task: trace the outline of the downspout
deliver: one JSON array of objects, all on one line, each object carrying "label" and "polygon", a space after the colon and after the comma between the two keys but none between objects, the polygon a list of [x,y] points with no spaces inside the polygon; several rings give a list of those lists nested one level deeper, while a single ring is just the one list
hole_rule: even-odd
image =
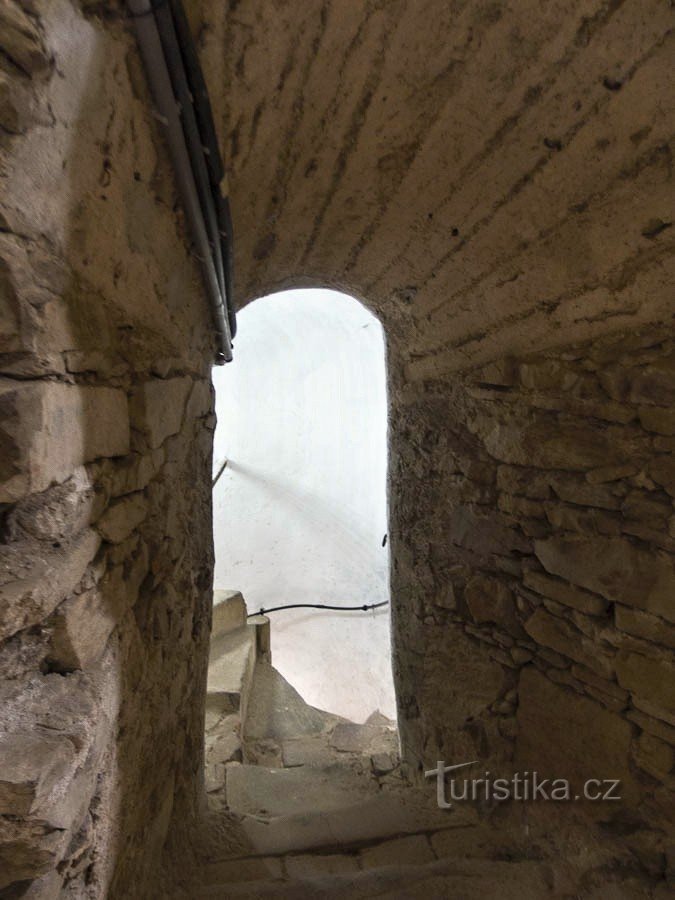
[{"label": "downspout", "polygon": [[[148,0],[127,0],[134,22],[138,42],[151,91],[166,137],[175,173],[178,190],[195,245],[209,302],[212,308],[216,338],[216,364],[232,361],[232,337],[226,305],[226,280],[223,268],[222,252],[213,197],[204,187],[205,170],[196,163],[204,207],[200,199],[192,164],[197,158],[193,149],[192,160],[186,142],[186,134],[190,140],[190,129],[196,128],[185,75],[174,45],[171,60],[167,60],[155,17],[156,13],[169,14],[165,2],[159,5]],[[170,46],[176,35],[163,18],[166,45]],[[182,107],[177,101],[173,85],[180,86],[176,92],[183,101]],[[175,66],[171,75],[166,61]],[[205,216],[209,220],[211,236],[208,231]]]}]

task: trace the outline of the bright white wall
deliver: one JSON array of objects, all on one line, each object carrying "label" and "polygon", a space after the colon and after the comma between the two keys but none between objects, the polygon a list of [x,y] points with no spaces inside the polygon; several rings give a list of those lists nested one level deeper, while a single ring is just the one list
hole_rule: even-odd
[{"label": "bright white wall", "polygon": [[[264,297],[239,312],[234,363],[213,370],[218,420],[215,439],[214,472],[226,456],[229,462],[214,490],[215,587],[242,590],[250,612],[265,606],[310,602],[351,605],[388,600],[388,547],[381,547],[386,526],[386,394],[384,338],[379,321],[353,298],[327,290],[297,290]],[[376,709],[393,718],[395,711],[389,640],[389,611],[387,607],[366,613],[335,613],[313,609],[271,613],[273,664],[310,703],[360,722]]]}]

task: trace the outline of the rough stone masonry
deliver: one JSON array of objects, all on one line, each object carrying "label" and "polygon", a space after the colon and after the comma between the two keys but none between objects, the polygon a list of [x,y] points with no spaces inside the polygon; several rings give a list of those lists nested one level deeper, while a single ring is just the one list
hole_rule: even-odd
[{"label": "rough stone masonry", "polygon": [[[571,0],[565,3],[426,2],[265,4],[187,3],[212,95],[230,179],[240,303],[288,286],[325,285],[349,291],[379,314],[388,336],[393,639],[403,752],[412,776],[427,764],[477,756],[488,765],[621,779],[626,790],[607,828],[650,829],[650,859],[665,872],[673,826],[675,719],[675,361],[672,290],[672,8],[668,0]],[[210,480],[213,410],[209,373],[214,348],[209,314],[184,230],[167,156],[123,6],[65,0],[3,0],[0,10],[0,466],[0,889],[31,897],[150,897],[168,834],[199,817],[202,803],[203,712],[212,584]]]}]

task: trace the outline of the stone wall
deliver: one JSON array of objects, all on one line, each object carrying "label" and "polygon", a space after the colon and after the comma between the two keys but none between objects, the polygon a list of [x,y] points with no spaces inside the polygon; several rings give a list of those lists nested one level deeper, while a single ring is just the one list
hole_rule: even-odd
[{"label": "stone wall", "polygon": [[[190,2],[228,160],[237,242],[238,293],[244,301],[281,287],[326,284],[365,299],[382,320],[389,342],[394,637],[402,734],[410,767],[476,755],[489,764],[578,771],[625,780],[626,813],[648,799],[661,821],[673,786],[673,492],[672,247],[668,97],[672,10],[667,0],[497,4],[459,0],[354,4],[349,16],[341,3],[261,4]],[[68,0],[6,0],[0,10],[0,305],[1,641],[0,888],[37,879],[40,895],[143,897],[170,823],[189,817],[200,794],[204,681],[211,590],[210,461],[213,422],[208,370],[213,351],[209,313],[187,246],[170,173],[133,40],[117,10],[87,1],[88,16]]]},{"label": "stone wall", "polygon": [[201,776],[202,717],[212,572],[210,475],[213,420],[209,368],[213,352],[209,312],[176,210],[172,177],[151,108],[133,39],[117,16],[89,20],[66,0],[9,2],[0,9],[0,145],[2,156],[0,256],[0,893],[32,884],[30,897],[150,896],[146,878],[157,863],[171,816],[185,816],[193,806]]},{"label": "stone wall", "polygon": [[[513,766],[580,781],[593,777],[623,780],[623,813],[653,799],[662,816],[673,809],[675,746],[675,358],[671,331],[648,329],[554,351],[503,360],[456,379],[430,382],[405,392],[394,408],[391,483],[396,513],[393,536],[393,592],[402,732],[412,761],[429,768],[437,758],[452,762],[473,759],[507,770]],[[607,803],[596,811],[605,816],[618,810]]]}]

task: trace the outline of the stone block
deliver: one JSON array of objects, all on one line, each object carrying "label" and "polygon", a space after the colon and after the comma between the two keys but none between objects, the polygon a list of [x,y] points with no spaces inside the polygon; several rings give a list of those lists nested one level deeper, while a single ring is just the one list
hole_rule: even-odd
[{"label": "stone block", "polygon": [[546,516],[553,528],[559,531],[567,531],[585,534],[599,534],[619,535],[621,531],[621,525],[619,519],[604,511],[593,509],[583,509],[575,506],[549,505],[546,511]]},{"label": "stone block", "polygon": [[194,380],[187,403],[185,414],[186,421],[206,417],[211,411],[213,406],[213,388],[208,380],[203,379],[199,380]]},{"label": "stone block", "polygon": [[671,715],[675,715],[675,663],[672,656],[664,654],[657,658],[648,657],[631,651],[620,651],[615,660],[617,677],[620,685],[647,702],[652,706],[662,710]]},{"label": "stone block", "polygon": [[243,597],[240,591],[214,590],[214,602],[212,614],[212,628],[211,632],[212,638],[235,630],[246,625],[247,608]]},{"label": "stone block", "polygon": [[[40,876],[47,875],[57,864],[63,851],[63,836],[55,830],[45,834],[43,829],[15,835],[5,833],[0,844],[0,890],[18,882],[27,882]],[[6,895],[11,897],[9,890]]]},{"label": "stone block", "polygon": [[88,526],[97,513],[99,501],[94,491],[94,484],[88,475],[85,467],[80,467],[73,472],[73,476],[63,483],[40,493],[30,495],[17,503],[10,515],[10,521],[20,529],[38,540],[53,542],[67,540]]},{"label": "stone block", "polygon": [[83,387],[54,382],[8,382],[0,378],[0,446],[3,452],[0,456],[0,502],[15,502],[27,493],[43,491],[51,485],[64,482],[78,466],[98,458],[123,455],[129,452],[129,425],[126,395],[124,391],[105,387]]},{"label": "stone block", "polygon": [[534,591],[557,602],[588,615],[597,616],[605,615],[609,604],[605,598],[588,592],[555,578],[533,570],[526,570],[523,576],[524,584]]},{"label": "stone block", "polygon": [[130,536],[145,519],[148,512],[148,501],[142,493],[138,492],[126,496],[119,500],[110,504],[98,521],[96,527],[103,539],[111,543],[120,543]]},{"label": "stone block", "polygon": [[582,375],[560,361],[556,359],[542,359],[535,361],[521,364],[519,368],[520,383],[526,388],[535,391],[559,393],[566,393],[572,390],[580,382]]},{"label": "stone block", "polygon": [[513,516],[528,518],[544,518],[545,514],[544,504],[519,496],[514,496],[510,494],[504,493],[499,495],[498,502],[499,509]]},{"label": "stone block", "polygon": [[497,512],[490,515],[481,514],[468,507],[461,507],[450,510],[444,527],[448,538],[452,543],[468,550],[480,557],[489,560],[494,554],[507,556],[514,551],[525,553],[530,552],[530,544],[515,527],[511,527],[508,519]]},{"label": "stone block", "polygon": [[675,747],[675,728],[656,718],[638,710],[632,709],[626,712],[626,717],[631,721],[638,725],[640,729]]},{"label": "stone block", "polygon": [[655,616],[627,606],[616,604],[614,609],[616,626],[619,630],[651,642],[657,643],[669,648],[675,650],[675,627]]},{"label": "stone block", "polygon": [[6,733],[2,737],[2,766],[0,770],[0,815],[27,817],[36,803],[48,796],[58,782],[71,770],[75,757],[74,746],[68,741],[48,733]]},{"label": "stone block", "polygon": [[433,862],[436,858],[426,837],[422,835],[410,835],[381,843],[361,851],[360,858],[362,868],[366,869],[379,868],[387,866],[422,865]]},{"label": "stone block", "polygon": [[668,436],[675,435],[675,407],[670,408],[658,407],[640,407],[638,411],[641,425],[648,430],[660,434]]},{"label": "stone block", "polygon": [[609,601],[643,609],[675,623],[675,564],[672,557],[666,553],[643,550],[625,539],[616,537],[579,537],[555,536],[548,539],[535,541],[535,552],[546,571],[603,596]]},{"label": "stone block", "polygon": [[634,758],[637,765],[644,771],[661,781],[667,781],[675,763],[675,749],[655,736],[643,733],[635,744]]},{"label": "stone block", "polygon": [[111,565],[95,587],[71,598],[60,604],[46,624],[51,631],[49,659],[57,670],[66,671],[77,669],[86,669],[100,658],[112,631],[137,600],[140,586],[148,571],[149,557],[146,545],[141,542],[135,552],[126,554],[123,564]]},{"label": "stone block", "polygon": [[28,575],[6,583],[0,587],[0,639],[6,638],[17,631],[39,622],[51,614],[55,607],[70,595],[82,579],[99,546],[100,538],[94,531],[88,530],[58,548],[40,553],[31,547],[27,549],[30,554],[30,567]]},{"label": "stone block", "polygon": [[666,499],[647,491],[641,490],[632,490],[624,499],[621,506],[622,515],[627,519],[642,520],[647,524],[653,526],[665,526],[666,522],[672,513],[672,504]]},{"label": "stone block", "polygon": [[19,4],[14,2],[4,2],[0,7],[0,47],[4,55],[12,61],[21,71],[30,76],[44,72],[49,68],[49,57],[40,35],[32,20],[28,17]]},{"label": "stone block", "polygon": [[192,380],[186,376],[167,379],[153,379],[146,381],[134,390],[130,404],[131,421],[134,429],[144,434],[149,447],[153,449],[162,445],[167,438],[178,433],[183,421],[187,398],[192,386]]},{"label": "stone block", "polygon": [[592,643],[588,641],[572,626],[565,620],[550,614],[540,607],[534,613],[525,624],[525,629],[532,639],[538,643],[551,648],[556,652],[567,658],[578,662],[608,679],[612,677],[613,669],[611,658],[599,651]]},{"label": "stone block", "polygon": [[572,421],[565,421],[552,417],[533,420],[525,413],[504,415],[499,418],[494,414],[480,413],[470,423],[471,430],[480,437],[491,456],[500,462],[543,469],[556,469],[567,471],[595,469],[604,466],[633,462],[648,452],[648,439],[642,433],[638,435],[619,427],[600,428],[588,424],[582,425]]},{"label": "stone block", "polygon": [[639,469],[636,465],[629,463],[624,465],[614,466],[604,466],[590,471],[586,473],[586,480],[591,484],[602,484],[617,481],[630,476],[637,474]]},{"label": "stone block", "polygon": [[611,484],[591,484],[584,477],[583,481],[579,476],[567,475],[557,473],[549,476],[549,482],[552,489],[559,498],[565,502],[579,505],[611,510],[621,508],[621,496],[616,493],[615,487]]},{"label": "stone block", "polygon": [[672,455],[657,456],[649,465],[648,471],[651,478],[665,489],[671,497],[675,497],[675,457]]},{"label": "stone block", "polygon": [[376,753],[371,755],[370,760],[372,770],[375,775],[379,776],[387,774],[393,771],[399,763],[398,755],[391,753]]},{"label": "stone block", "polygon": [[518,735],[516,742],[516,765],[519,771],[536,771],[541,777],[568,778],[574,791],[578,793],[587,779],[620,779],[622,803],[588,803],[589,811],[600,818],[605,818],[617,812],[619,807],[635,802],[639,794],[629,768],[629,752],[632,735],[631,725],[620,716],[606,709],[598,703],[552,682],[535,669],[528,667],[522,670],[519,691],[519,704],[517,713]]},{"label": "stone block", "polygon": [[497,485],[500,491],[524,496],[533,499],[544,500],[550,498],[550,489],[547,476],[533,469],[529,468],[506,465],[500,465],[497,470]]},{"label": "stone block", "polygon": [[326,855],[318,854],[297,855],[286,857],[284,861],[288,876],[293,879],[300,879],[325,875],[343,874],[356,872],[359,868],[356,855],[343,853]]},{"label": "stone block", "polygon": [[475,576],[470,579],[465,588],[465,599],[472,616],[477,623],[494,623],[510,633],[519,636],[524,635],[517,613],[513,593],[504,583],[496,579],[479,576]]},{"label": "stone block", "polygon": [[67,671],[87,668],[101,656],[109,637],[117,622],[115,612],[109,599],[102,594],[99,588],[94,588],[67,600],[59,606],[50,623],[52,630],[50,649],[50,659],[53,665],[61,671]]},{"label": "stone block", "polygon": [[629,400],[634,403],[643,403],[672,408],[675,403],[675,359],[671,356],[654,362],[640,369],[632,376],[630,385]]}]

